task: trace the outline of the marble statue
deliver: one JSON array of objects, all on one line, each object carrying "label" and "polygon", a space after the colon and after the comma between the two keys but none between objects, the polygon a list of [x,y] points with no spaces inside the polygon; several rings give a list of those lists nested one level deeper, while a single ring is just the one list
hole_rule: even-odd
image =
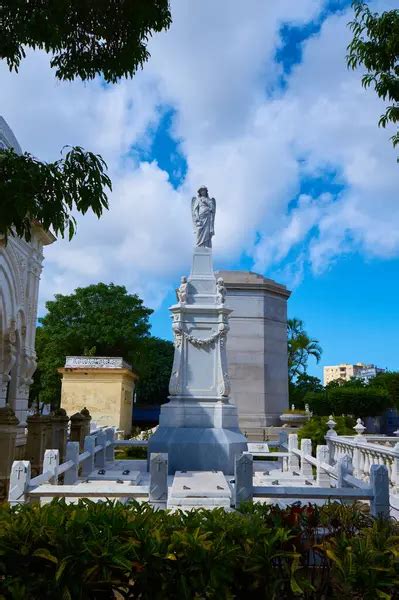
[{"label": "marble statue", "polygon": [[224,285],[224,281],[222,277],[217,278],[216,287],[216,293],[217,303],[222,305],[225,301],[226,293],[226,289]]},{"label": "marble statue", "polygon": [[214,223],[216,208],[216,202],[214,198],[209,198],[208,191],[205,185],[199,188],[197,196],[192,198],[192,205],[191,203],[193,225],[196,238],[196,246],[210,248],[212,247],[212,238],[214,234]]},{"label": "marble statue", "polygon": [[187,300],[187,288],[188,284],[186,276],[182,276],[181,279],[181,283],[179,287],[176,292],[178,301],[182,304],[185,304]]}]

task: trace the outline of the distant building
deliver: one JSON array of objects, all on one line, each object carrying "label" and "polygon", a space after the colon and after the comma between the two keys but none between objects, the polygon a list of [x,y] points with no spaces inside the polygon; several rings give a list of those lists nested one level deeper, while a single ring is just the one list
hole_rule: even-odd
[{"label": "distant building", "polygon": [[330,366],[325,366],[323,369],[323,384],[326,385],[333,381],[339,380],[348,381],[353,378],[359,378],[366,382],[367,382],[381,372],[386,370],[382,368],[379,368],[372,364],[366,364],[359,362],[355,364],[342,364]]},{"label": "distant building", "polygon": [[85,405],[97,426],[117,427],[127,434],[131,434],[133,409],[133,398],[135,386],[138,376],[131,366],[120,357],[100,357],[66,356],[65,367],[57,369],[62,377],[61,407],[65,409],[69,416],[80,411]]}]

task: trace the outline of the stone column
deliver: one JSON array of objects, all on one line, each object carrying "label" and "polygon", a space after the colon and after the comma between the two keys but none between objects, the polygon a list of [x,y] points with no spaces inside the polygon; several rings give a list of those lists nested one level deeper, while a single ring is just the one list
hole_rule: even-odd
[{"label": "stone column", "polygon": [[74,441],[79,442],[79,446],[81,450],[83,450],[85,437],[87,434],[87,424],[89,424],[89,431],[90,429],[90,422],[85,415],[80,412],[77,412],[70,417],[71,426],[70,433],[70,441]]},{"label": "stone column", "polygon": [[18,424],[19,422],[10,406],[5,406],[0,408],[0,499],[7,497],[10,474],[15,453],[15,444]]},{"label": "stone column", "polygon": [[69,419],[64,409],[60,408],[55,410],[51,417],[52,425],[52,449],[56,449],[59,451],[60,465],[65,461],[66,451],[66,447],[68,436],[68,425]]},{"label": "stone column", "polygon": [[85,406],[81,411],[80,411],[84,418],[85,419],[83,423],[83,445],[84,443],[84,438],[88,435],[90,434],[90,423],[92,419],[91,415],[89,411]]},{"label": "stone column", "polygon": [[31,461],[32,473],[33,477],[40,473],[42,469],[43,459],[46,446],[47,432],[49,424],[49,419],[38,414],[35,414],[27,418],[27,426],[28,430],[27,441],[25,449],[25,459]]}]

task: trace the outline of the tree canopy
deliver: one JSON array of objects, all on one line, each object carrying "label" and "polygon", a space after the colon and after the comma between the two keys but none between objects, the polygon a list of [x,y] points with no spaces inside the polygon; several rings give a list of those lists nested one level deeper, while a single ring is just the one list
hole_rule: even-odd
[{"label": "tree canopy", "polygon": [[[385,127],[390,123],[396,125],[399,121],[399,9],[386,11],[381,14],[373,13],[365,2],[356,0],[352,4],[355,12],[354,19],[349,24],[354,36],[348,47],[347,63],[350,68],[364,67],[366,71],[362,78],[362,85],[366,88],[373,86],[378,96],[388,103],[385,113],[380,117],[379,125]],[[399,143],[399,131],[391,138],[395,148]]]},{"label": "tree canopy", "polygon": [[287,320],[288,346],[288,361],[289,379],[291,381],[300,374],[306,373],[308,361],[310,357],[314,357],[318,363],[321,357],[322,350],[318,340],[311,339],[305,330],[303,321],[297,318],[293,318]]},{"label": "tree canopy", "polygon": [[140,375],[140,378],[136,386],[136,402],[139,404],[161,404],[166,401],[169,393],[169,381],[173,364],[174,348],[173,343],[169,341],[154,337],[145,338],[138,352],[135,356],[135,366]]},{"label": "tree canopy", "polygon": [[[57,294],[54,300],[46,302],[47,314],[39,320],[40,325],[37,330],[36,347],[38,365],[31,392],[31,400],[51,403],[54,407],[58,403],[60,396],[60,378],[56,370],[63,366],[67,355],[106,356],[121,356],[135,367],[137,359],[139,376],[146,373],[144,367],[153,357],[150,351],[146,352],[150,330],[149,317],[153,310],[145,307],[141,299],[135,294],[129,294],[124,286],[99,283],[82,288],[78,288],[70,295]],[[158,371],[149,369],[151,376],[158,379],[158,387],[164,386],[165,369]]]},{"label": "tree canopy", "polygon": [[84,215],[90,209],[99,218],[103,210],[108,208],[106,189],[111,190],[111,182],[106,172],[106,164],[101,157],[90,152],[86,152],[80,147],[69,148],[64,158],[52,163],[40,162],[29,154],[18,155],[11,149],[0,151],[0,233],[6,237],[13,234],[30,239],[32,221],[37,221],[47,230],[51,228],[55,234],[64,236],[66,229],[71,240],[76,228],[76,222],[72,213],[73,209]]},{"label": "tree canopy", "polygon": [[354,378],[349,381],[342,382],[335,385],[333,381],[323,389],[318,391],[311,391],[307,392],[304,398],[305,402],[309,403],[311,410],[317,415],[327,415],[331,414],[340,415],[351,415],[357,417],[377,416],[383,414],[386,409],[394,405],[392,397],[382,383],[376,383],[376,378],[372,379],[368,384],[359,379]]},{"label": "tree canopy", "polygon": [[10,70],[18,70],[22,60],[25,56],[25,48],[40,49],[52,54],[51,65],[57,78],[63,80],[72,80],[78,77],[83,80],[93,79],[97,75],[101,75],[106,82],[113,83],[123,77],[132,77],[136,72],[149,58],[147,43],[153,32],[159,32],[170,27],[171,17],[168,0],[0,0],[0,58],[6,60]]},{"label": "tree canopy", "polygon": [[[169,0],[0,0],[0,58],[6,61],[10,70],[17,70],[26,54],[25,48],[40,49],[52,54],[50,64],[55,70],[55,76],[61,80],[89,80],[99,75],[108,83],[114,83],[123,77],[133,77],[136,72],[149,58],[147,43],[152,34],[168,28],[171,22]],[[84,214],[90,209],[99,217],[108,206],[107,189],[111,190],[111,182],[106,173],[107,166],[101,157],[76,147],[71,149],[63,159],[50,163],[41,162],[27,153],[21,156],[10,150],[0,149],[0,233],[6,237],[11,232],[30,240],[30,222],[37,219],[45,228],[63,236],[67,229],[70,240],[77,227],[71,210]]]}]

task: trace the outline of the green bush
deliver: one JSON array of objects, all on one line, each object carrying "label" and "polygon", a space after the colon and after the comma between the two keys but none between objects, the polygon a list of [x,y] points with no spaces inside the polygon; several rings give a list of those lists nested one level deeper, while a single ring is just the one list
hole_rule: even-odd
[{"label": "green bush", "polygon": [[317,392],[308,392],[305,396],[305,400],[309,405],[315,415],[338,414],[352,415],[355,417],[364,417],[381,415],[388,407],[392,405],[390,396],[388,391],[382,387],[349,382],[345,385],[327,386],[323,391]]},{"label": "green bush", "polygon": [[246,504],[237,512],[195,510],[190,513],[155,511],[145,504],[93,503],[86,500],[72,506],[57,500],[41,507],[36,504],[12,508],[0,506],[0,598],[21,600],[66,599],[75,600],[125,598],[145,600],[280,599],[304,598],[309,600],[337,598],[398,598],[399,568],[399,526],[393,521],[375,521],[358,506],[329,505],[322,507],[293,505],[284,510],[274,506]]},{"label": "green bush", "polygon": [[[329,418],[328,416],[314,416],[301,427],[298,433],[298,438],[300,442],[304,438],[312,440],[312,449],[315,454],[317,445],[323,445],[326,443],[325,436],[328,430],[327,422]],[[338,435],[354,435],[353,427],[355,424],[355,420],[351,417],[342,416],[338,417],[334,417],[336,424],[335,430]]]}]

